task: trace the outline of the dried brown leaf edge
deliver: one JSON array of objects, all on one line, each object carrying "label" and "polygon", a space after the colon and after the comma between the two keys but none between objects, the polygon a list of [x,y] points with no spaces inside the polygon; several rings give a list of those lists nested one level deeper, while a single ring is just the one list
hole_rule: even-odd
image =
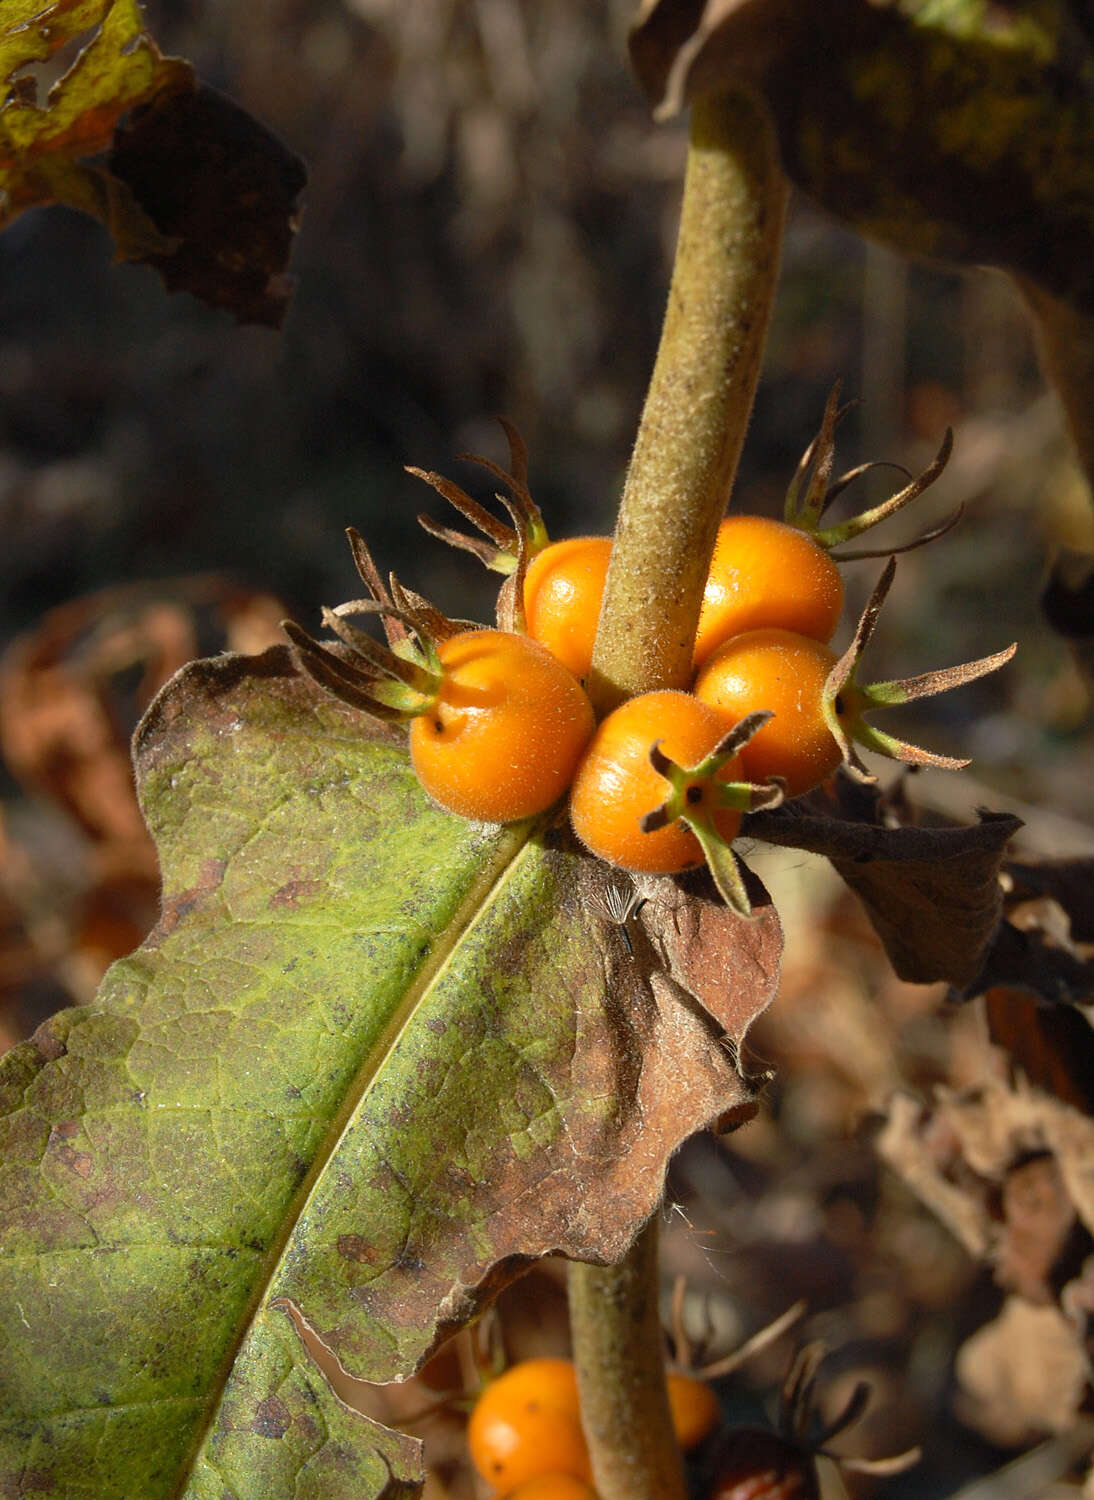
[{"label": "dried brown leaf edge", "polygon": [[978,973],[1001,921],[1002,899],[999,876],[1005,846],[1022,823],[1012,815],[981,812],[978,825],[953,827],[891,826],[881,793],[873,788],[857,787],[840,775],[829,792],[820,792],[745,819],[743,834],[777,845],[798,848],[827,857],[847,884],[859,896],[899,978],[918,983],[945,981],[957,987],[970,983]]}]

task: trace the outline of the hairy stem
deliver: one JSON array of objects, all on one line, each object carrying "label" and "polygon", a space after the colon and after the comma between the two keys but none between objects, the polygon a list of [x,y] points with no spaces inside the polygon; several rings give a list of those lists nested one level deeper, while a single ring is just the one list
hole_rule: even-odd
[{"label": "hairy stem", "polygon": [[683,1500],[685,1492],[682,1460],[672,1432],[663,1363],[659,1300],[657,1216],[647,1223],[621,1265],[604,1268],[575,1262],[569,1272],[569,1299],[583,1423],[591,1451],[597,1495],[606,1500]]},{"label": "hairy stem", "polygon": [[777,275],[787,190],[777,162],[773,129],[763,104],[750,94],[736,93],[697,99],[692,110],[691,137],[676,258],[660,346],[624,490],[593,661],[590,690],[597,709],[604,713],[625,697],[655,688],[687,686],[702,594],[717,531],[734,478],[752,405]]},{"label": "hairy stem", "polygon": [[[734,478],[757,382],[778,269],[786,190],[777,162],[773,130],[763,106],[750,95],[732,93],[695,102],[678,246],[661,344],[625,487],[593,662],[591,692],[601,713],[630,695],[660,687],[687,687],[691,674],[693,642],[716,533]],[[620,1265],[604,1268],[575,1263],[570,1270],[570,1310],[582,1408],[600,1500],[684,1500],[683,1465],[669,1418],[658,1307],[657,1222],[654,1216]]]}]

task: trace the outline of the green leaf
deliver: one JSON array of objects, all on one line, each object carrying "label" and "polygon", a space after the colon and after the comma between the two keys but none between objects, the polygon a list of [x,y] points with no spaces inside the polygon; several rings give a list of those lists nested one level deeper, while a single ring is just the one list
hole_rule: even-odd
[{"label": "green leaf", "polygon": [[47,60],[66,44],[99,25],[110,6],[111,0],[56,0],[53,4],[43,5],[40,0],[6,0],[0,32],[0,77],[9,78],[21,67]]},{"label": "green leaf", "polygon": [[95,1006],[62,1013],[0,1063],[0,1486],[73,1500],[174,1496],[246,1500],[395,1493],[414,1478],[414,1446],[347,1412],[326,1389],[285,1310],[289,1309],[356,1378],[401,1379],[532,1257],[553,1251],[600,1260],[618,1259],[659,1199],[668,1155],[691,1131],[720,1116],[740,1120],[755,1108],[731,1058],[752,1017],[771,999],[777,978],[779,924],[759,893],[753,922],[725,911],[701,876],[644,882],[645,906],[622,927],[605,914],[606,868],[573,848],[563,830],[473,824],[440,811],[422,797],[399,736],[324,695],[282,649],[190,665],[171,682],[138,731],[136,757],[143,806],[163,859],[163,918],[139,951],[110,970]]}]

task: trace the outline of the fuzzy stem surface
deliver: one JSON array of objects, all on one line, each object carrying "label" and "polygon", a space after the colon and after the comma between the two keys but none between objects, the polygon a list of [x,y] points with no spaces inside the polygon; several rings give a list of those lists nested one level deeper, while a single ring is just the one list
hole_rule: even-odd
[{"label": "fuzzy stem surface", "polygon": [[627,696],[654,689],[687,687],[691,674],[693,641],[714,543],[736,471],[753,402],[778,271],[787,190],[777,160],[774,132],[764,104],[747,92],[709,96],[695,101],[676,256],[659,350],[624,488],[592,665],[590,692],[598,712],[605,713]]},{"label": "fuzzy stem surface", "polygon": [[[625,486],[591,671],[590,693],[600,714],[631,695],[663,687],[684,688],[690,683],[694,637],[717,530],[732,486],[752,406],[777,278],[787,189],[778,166],[773,128],[762,103],[745,93],[705,97],[694,104],[678,246],[660,347]],[[603,1268],[575,1262],[570,1269],[570,1314],[583,1415],[599,1500],[685,1500],[683,1464],[672,1430],[666,1390],[658,1293],[656,1214],[619,1265]]]},{"label": "fuzzy stem surface", "polygon": [[657,1215],[645,1225],[622,1263],[607,1268],[574,1262],[569,1271],[569,1301],[583,1422],[592,1457],[595,1487],[600,1500],[685,1500],[683,1463],[672,1430],[664,1371],[659,1303]]}]

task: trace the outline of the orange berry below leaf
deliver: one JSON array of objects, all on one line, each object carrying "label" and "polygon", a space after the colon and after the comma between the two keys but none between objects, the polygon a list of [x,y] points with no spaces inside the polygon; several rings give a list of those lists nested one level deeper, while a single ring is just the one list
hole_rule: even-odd
[{"label": "orange berry below leaf", "polygon": [[509,1495],[509,1500],[597,1500],[596,1493],[591,1485],[573,1475],[561,1473],[550,1473],[541,1475],[521,1485]]},{"label": "orange berry below leaf", "polygon": [[493,1485],[499,1496],[505,1496],[528,1481],[549,1473],[565,1473],[591,1483],[591,1469],[587,1446],[578,1418],[541,1406],[509,1413],[496,1414],[469,1429],[468,1438],[472,1461],[483,1478]]},{"label": "orange berry below leaf", "polygon": [[[601,723],[579,765],[571,790],[570,813],[575,833],[593,854],[623,869],[654,874],[677,872],[703,863],[703,851],[695,834],[678,819],[648,834],[640,826],[640,819],[666,802],[671,786],[650,764],[650,749],[658,743],[663,754],[682,767],[698,766],[725,735],[727,727],[718,712],[686,693],[661,689],[625,701]],[[727,843],[738,833],[741,812],[714,806],[718,784],[741,779],[739,757],[734,756],[711,778],[688,788],[687,799],[698,811],[707,805],[719,836]]]},{"label": "orange berry below leaf", "polygon": [[579,1416],[580,1407],[576,1373],[573,1362],[567,1358],[545,1356],[526,1359],[513,1364],[487,1387],[487,1391],[494,1392],[496,1401],[503,1399],[510,1404],[529,1403]]},{"label": "orange berry below leaf", "polygon": [[495,1489],[498,1496],[508,1496],[518,1488],[545,1475],[568,1475],[587,1484],[592,1480],[589,1457],[579,1418],[576,1379],[572,1364],[563,1360],[530,1360],[517,1365],[486,1387],[472,1411],[467,1433],[470,1455],[477,1470]]},{"label": "orange berry below leaf", "polygon": [[[576,1370],[570,1360],[539,1357],[516,1364],[486,1387],[472,1412],[467,1435],[471,1458],[478,1472],[492,1485],[499,1500],[595,1500],[588,1451],[581,1425]],[[710,1385],[675,1371],[666,1378],[674,1432],[686,1452],[703,1440],[717,1424],[720,1408]]]},{"label": "orange berry below leaf", "polygon": [[576,676],[584,679],[589,672],[612,545],[611,537],[577,537],[552,543],[534,556],[525,575],[523,599],[528,634],[549,649]]},{"label": "orange berry below leaf", "polygon": [[423,788],[441,806],[464,817],[505,824],[546,811],[565,792],[596,723],[591,705],[578,681],[545,647],[525,636],[494,630],[462,632],[441,643],[436,650],[444,675],[435,701],[410,723],[410,758]]},{"label": "orange berry below leaf", "polygon": [[842,752],[826,722],[822,706],[825,683],[838,657],[820,642],[786,630],[770,628],[746,632],[724,643],[701,670],[695,682],[696,696],[721,714],[727,727],[753,711],[766,708],[774,715],[740,751],[745,774],[756,781],[779,775],[787,782],[787,796],[795,797],[813,788],[833,773],[842,761]]},{"label": "orange berry below leaf", "polygon": [[803,530],[772,519],[743,515],[726,518],[720,526],[706,586],[694,651],[694,663],[699,668],[724,641],[743,632],[770,627],[789,630],[823,642],[830,640],[839,623],[843,604],[843,584],[837,567],[825,550]]},{"label": "orange berry below leaf", "polygon": [[674,1430],[680,1447],[687,1452],[699,1445],[717,1426],[720,1414],[718,1399],[710,1385],[703,1381],[681,1372],[669,1372],[667,1379],[668,1395]]}]

